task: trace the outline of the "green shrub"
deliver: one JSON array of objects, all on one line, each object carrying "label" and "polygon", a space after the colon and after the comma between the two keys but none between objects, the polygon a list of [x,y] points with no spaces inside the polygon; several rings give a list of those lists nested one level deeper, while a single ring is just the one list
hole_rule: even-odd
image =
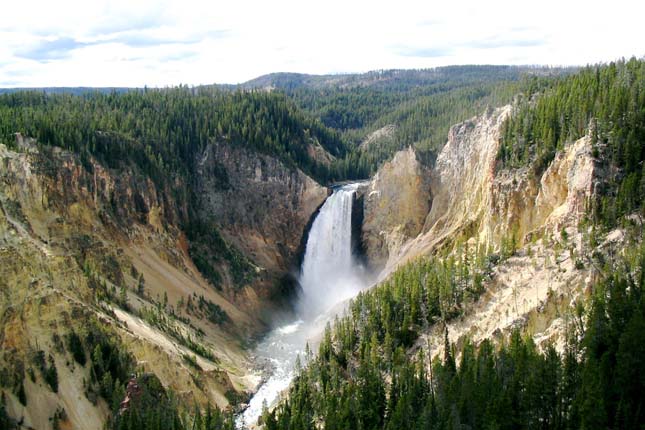
[{"label": "green shrub", "polygon": [[71,353],[75,361],[82,366],[85,366],[86,362],[87,362],[86,353],[80,337],[78,334],[73,331],[67,335],[67,345],[68,349]]}]

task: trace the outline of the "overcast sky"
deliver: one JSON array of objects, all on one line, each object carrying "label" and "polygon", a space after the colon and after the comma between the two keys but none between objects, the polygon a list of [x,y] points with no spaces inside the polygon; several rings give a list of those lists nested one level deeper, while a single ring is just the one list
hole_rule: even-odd
[{"label": "overcast sky", "polygon": [[294,0],[165,1],[131,0],[55,0],[41,1],[17,0],[3,2],[0,23],[0,87],[37,86],[164,86],[181,84],[239,83],[269,72],[337,73],[396,68],[422,68],[453,64],[538,64],[559,65],[586,64],[645,54],[644,1],[613,0],[608,2],[553,0],[410,1]]}]

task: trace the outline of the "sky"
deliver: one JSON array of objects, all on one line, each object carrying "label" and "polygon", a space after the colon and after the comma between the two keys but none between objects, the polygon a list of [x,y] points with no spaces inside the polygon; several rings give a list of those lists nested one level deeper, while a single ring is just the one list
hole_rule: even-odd
[{"label": "sky", "polygon": [[319,0],[213,0],[207,1],[185,0],[43,0],[3,1],[0,23],[0,87],[89,86],[163,87],[184,84],[240,83],[267,73],[278,72],[333,74],[397,68],[424,68],[457,64],[507,64],[582,65],[645,55],[645,2],[637,0],[587,1],[571,0],[489,0],[473,1],[451,0],[391,0],[387,1]]}]

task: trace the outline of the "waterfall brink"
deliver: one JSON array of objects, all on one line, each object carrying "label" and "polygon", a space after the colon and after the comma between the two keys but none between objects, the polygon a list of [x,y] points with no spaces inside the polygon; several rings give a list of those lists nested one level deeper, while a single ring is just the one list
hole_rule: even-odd
[{"label": "waterfall brink", "polygon": [[302,289],[302,293],[297,306],[297,311],[302,319],[308,320],[329,310],[333,305],[350,298],[357,294],[362,288],[364,283],[361,269],[356,263],[352,248],[352,209],[354,198],[358,185],[350,184],[339,188],[326,200],[314,222],[309,234],[299,280]]},{"label": "waterfall brink", "polygon": [[258,362],[265,362],[271,369],[271,375],[260,387],[249,403],[248,408],[237,418],[237,429],[254,428],[265,404],[269,406],[274,404],[283,390],[287,389],[293,377],[296,358],[304,353],[305,346],[309,340],[319,335],[328,319],[333,317],[332,307],[354,296],[368,284],[362,269],[354,257],[352,247],[352,208],[356,191],[360,184],[349,184],[335,189],[332,195],[325,201],[313,223],[309,233],[299,279],[302,290],[296,308],[298,316],[295,320],[273,330],[258,346],[255,352]]}]

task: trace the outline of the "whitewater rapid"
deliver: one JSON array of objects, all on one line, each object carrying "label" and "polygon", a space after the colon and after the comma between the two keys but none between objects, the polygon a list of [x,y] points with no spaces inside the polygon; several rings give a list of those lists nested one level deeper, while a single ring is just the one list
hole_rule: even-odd
[{"label": "whitewater rapid", "polygon": [[320,333],[326,322],[334,315],[330,312],[337,304],[352,298],[368,285],[367,276],[363,268],[356,260],[352,246],[352,213],[355,194],[360,184],[354,183],[335,188],[321,208],[313,223],[307,240],[305,253],[299,276],[301,291],[296,306],[297,319],[273,330],[258,346],[255,352],[258,361],[267,363],[271,369],[271,374],[250,400],[248,408],[238,417],[237,427],[241,429],[255,425],[265,404],[269,407],[277,401],[280,393],[288,387],[294,375],[294,367],[298,356],[303,357],[306,344]]}]

